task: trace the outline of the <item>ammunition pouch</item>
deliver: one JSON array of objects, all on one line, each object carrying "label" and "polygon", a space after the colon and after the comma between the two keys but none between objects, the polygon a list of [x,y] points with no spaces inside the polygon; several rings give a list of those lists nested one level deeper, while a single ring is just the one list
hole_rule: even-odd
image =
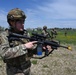
[{"label": "ammunition pouch", "polygon": [[31,67],[31,62],[29,61],[25,61],[27,62],[21,62],[23,63],[19,64],[18,63],[14,65],[15,64],[10,63],[6,63],[8,67],[15,67],[21,69],[26,69]]},{"label": "ammunition pouch", "polygon": [[18,67],[19,69],[19,67],[27,69],[27,68],[31,66],[31,64],[30,60],[25,61],[27,60],[26,59],[25,55],[20,56],[15,58],[12,58],[4,60],[4,61],[7,65],[9,67]]}]

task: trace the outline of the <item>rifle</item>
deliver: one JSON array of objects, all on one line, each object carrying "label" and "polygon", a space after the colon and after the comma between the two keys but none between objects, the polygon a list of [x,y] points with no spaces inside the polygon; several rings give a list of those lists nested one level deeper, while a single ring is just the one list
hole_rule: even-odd
[{"label": "rifle", "polygon": [[[48,56],[49,54],[51,54],[53,51],[59,47],[65,48],[69,50],[72,50],[70,46],[67,47],[67,46],[60,45],[58,42],[55,41],[49,41],[49,40],[46,40],[47,37],[46,36],[40,34],[42,34],[32,33],[32,36],[31,37],[25,36],[25,35],[20,35],[21,34],[11,33],[11,32],[9,33],[10,37],[8,37],[8,39],[10,42],[11,40],[17,40],[17,41],[21,41],[22,42],[20,38],[29,39],[29,41],[39,41],[36,43],[37,44],[37,50],[38,50],[38,47],[39,49],[41,48],[42,49],[42,52],[45,52],[45,54],[42,57],[39,57],[39,59],[45,58],[44,57]],[[48,50],[46,46],[48,45],[51,46],[52,50],[49,53]],[[45,51],[42,49],[43,46],[45,46],[46,50]],[[24,43],[24,42],[23,42]],[[40,47],[40,48],[39,47]]]}]

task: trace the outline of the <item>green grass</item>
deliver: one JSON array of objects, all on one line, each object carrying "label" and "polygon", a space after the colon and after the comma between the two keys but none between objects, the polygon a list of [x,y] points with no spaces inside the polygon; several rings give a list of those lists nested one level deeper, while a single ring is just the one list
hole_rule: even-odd
[{"label": "green grass", "polygon": [[31,60],[32,64],[35,64],[33,65],[37,64],[37,60],[32,60],[32,62]]},{"label": "green grass", "polygon": [[[67,36],[65,36],[64,32],[65,34],[65,30],[57,30],[58,35],[56,35],[58,36],[54,39],[60,41],[60,43],[63,43],[72,44],[76,45],[76,30],[67,30]],[[40,34],[41,32],[41,30],[37,31],[36,32]],[[51,30],[48,30],[48,31],[50,34],[51,36]],[[30,35],[31,33],[33,31],[30,31]]]},{"label": "green grass", "polygon": [[62,30],[63,31],[58,31],[58,36],[57,34],[56,40],[58,40],[63,43],[76,44],[76,31],[70,30],[67,31],[67,36],[64,35],[64,31]]},{"label": "green grass", "polygon": [[48,65],[43,65],[43,68],[48,68]]}]

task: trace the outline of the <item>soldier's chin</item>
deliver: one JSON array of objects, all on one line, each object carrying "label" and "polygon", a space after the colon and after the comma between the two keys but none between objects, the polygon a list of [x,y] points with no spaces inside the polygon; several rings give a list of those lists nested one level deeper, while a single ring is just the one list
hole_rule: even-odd
[{"label": "soldier's chin", "polygon": [[20,31],[23,31],[25,29],[20,29]]}]

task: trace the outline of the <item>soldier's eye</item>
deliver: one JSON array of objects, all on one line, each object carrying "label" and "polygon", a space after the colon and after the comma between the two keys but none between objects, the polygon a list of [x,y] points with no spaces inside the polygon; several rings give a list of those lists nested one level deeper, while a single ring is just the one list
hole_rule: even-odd
[{"label": "soldier's eye", "polygon": [[25,20],[17,19],[16,22],[20,22],[24,23]]}]

